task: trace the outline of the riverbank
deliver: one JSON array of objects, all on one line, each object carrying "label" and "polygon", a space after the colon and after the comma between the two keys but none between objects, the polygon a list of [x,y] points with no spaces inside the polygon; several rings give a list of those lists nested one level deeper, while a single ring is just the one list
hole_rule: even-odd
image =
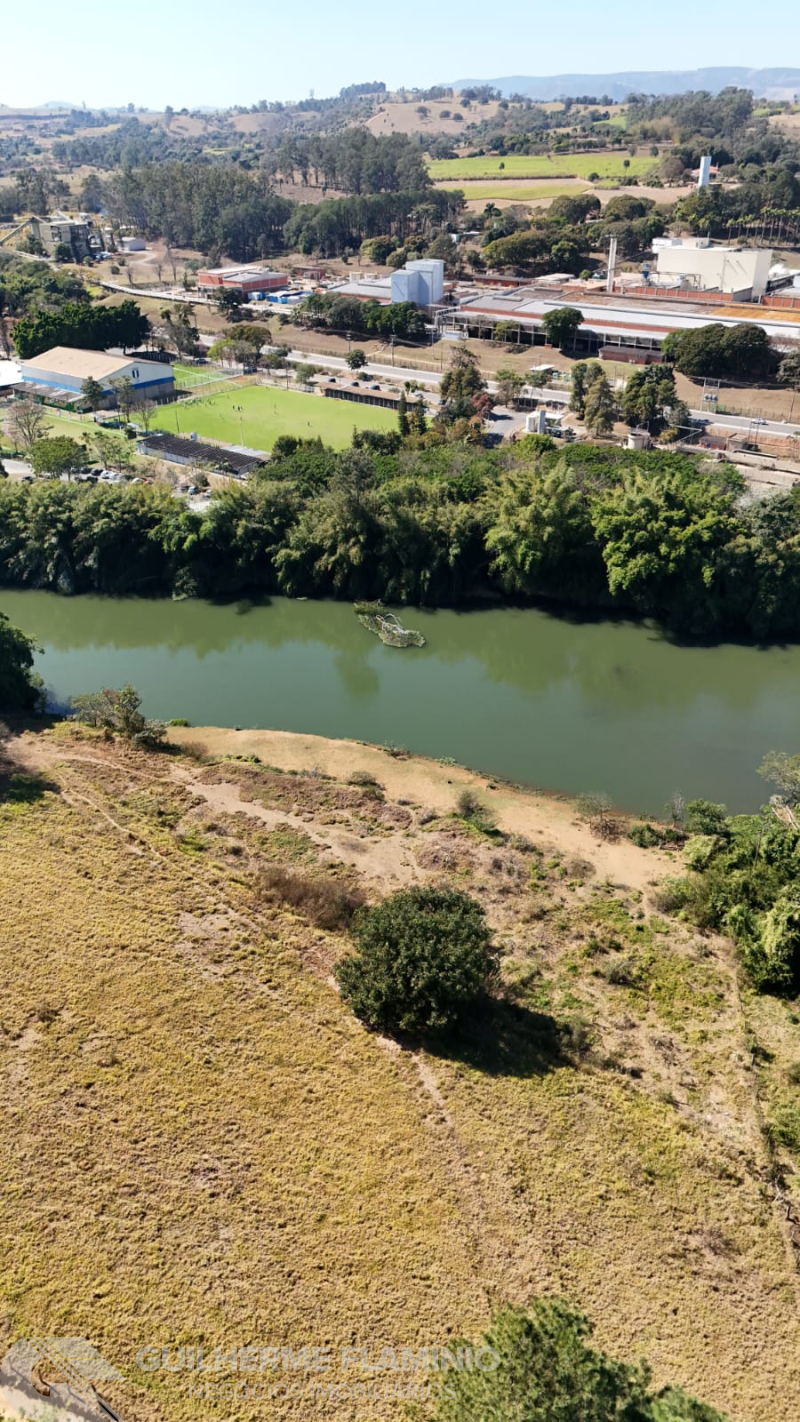
[{"label": "riverbank", "polygon": [[[451,813],[461,790],[473,790],[503,833],[528,838],[540,847],[550,847],[562,854],[591,862],[597,875],[621,887],[628,886],[646,893],[663,873],[675,872],[676,854],[639,849],[622,834],[612,841],[600,840],[580,815],[574,799],[509,785],[463,767],[446,765],[408,752],[397,754],[363,742],[272,730],[234,730],[216,727],[191,728],[169,728],[170,741],[197,754],[213,757],[257,757],[262,763],[286,771],[309,773],[318,771],[337,780],[348,781],[353,774],[364,770],[374,777],[391,800],[418,805],[443,816]],[[390,879],[403,876],[384,863]],[[625,816],[619,815],[621,829],[628,822]]]}]

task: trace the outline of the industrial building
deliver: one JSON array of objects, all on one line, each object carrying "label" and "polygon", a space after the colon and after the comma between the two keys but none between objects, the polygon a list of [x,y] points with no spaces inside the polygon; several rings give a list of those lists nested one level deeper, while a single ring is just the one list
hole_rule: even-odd
[{"label": "industrial building", "polygon": [[[585,354],[598,354],[619,361],[633,360],[646,363],[660,360],[663,340],[671,331],[697,329],[708,325],[710,319],[724,326],[736,326],[742,319],[715,313],[671,310],[666,301],[638,302],[586,300],[569,292],[565,298],[555,299],[536,285],[512,290],[487,290],[465,300],[455,309],[440,313],[439,322],[454,333],[480,337],[490,336],[495,325],[501,322],[509,328],[509,339],[528,344],[546,343],[541,321],[545,312],[566,306],[579,307],[584,318],[577,335],[575,349]],[[767,308],[759,308],[758,323],[772,339],[784,344],[800,337],[800,329],[790,327],[786,321],[767,319]]]},{"label": "industrial building", "polygon": [[683,290],[716,291],[740,301],[757,300],[767,292],[773,253],[768,249],[742,249],[731,247],[712,246],[699,242],[662,241],[655,247],[657,284],[662,287],[671,285]]},{"label": "industrial building", "polygon": [[245,299],[253,298],[261,299],[268,293],[288,286],[289,280],[286,273],[252,266],[243,266],[200,270],[197,275],[198,291],[211,295],[223,290],[235,291]]},{"label": "industrial building", "polygon": [[115,399],[112,382],[128,377],[139,396],[158,401],[170,396],[174,389],[174,378],[171,366],[135,356],[115,356],[101,352],[65,347],[56,347],[27,361],[21,362],[20,369],[23,384],[31,389],[31,393],[68,392],[80,394],[83,382],[91,378],[101,384],[110,404]]},{"label": "industrial building", "polygon": [[360,276],[331,288],[335,294],[363,300],[374,300],[383,305],[411,302],[421,307],[430,309],[442,302],[444,294],[444,262],[438,259],[419,259],[407,262],[403,268],[394,272],[388,277]]},{"label": "industrial building", "polygon": [[403,268],[391,274],[391,303],[410,302],[422,307],[432,307],[442,302],[444,291],[444,261],[437,259],[420,259],[407,262]]}]

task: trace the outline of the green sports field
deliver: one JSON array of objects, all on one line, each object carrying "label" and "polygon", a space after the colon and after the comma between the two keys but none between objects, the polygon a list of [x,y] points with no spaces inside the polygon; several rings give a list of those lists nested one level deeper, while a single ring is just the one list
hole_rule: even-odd
[{"label": "green sports field", "polygon": [[158,409],[150,427],[184,435],[195,432],[202,438],[208,438],[267,451],[271,450],[277,438],[284,435],[306,438],[320,437],[324,443],[335,448],[345,448],[351,443],[353,428],[387,430],[396,428],[397,415],[391,410],[330,399],[295,391],[263,386],[238,386],[231,389]]},{"label": "green sports field", "polygon": [[654,159],[647,155],[632,156],[621,153],[596,153],[537,155],[519,155],[470,157],[429,161],[428,168],[431,178],[437,181],[525,178],[588,178],[589,173],[596,173],[601,178],[620,178],[624,176],[638,176],[653,168]]}]

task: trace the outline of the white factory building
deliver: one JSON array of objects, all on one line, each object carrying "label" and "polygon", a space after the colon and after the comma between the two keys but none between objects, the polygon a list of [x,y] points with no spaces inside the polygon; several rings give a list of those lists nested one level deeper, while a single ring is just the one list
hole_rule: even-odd
[{"label": "white factory building", "polygon": [[428,307],[441,303],[444,291],[444,261],[437,259],[420,259],[407,262],[403,269],[393,272],[391,278],[391,303],[412,302],[420,306]]},{"label": "white factory building", "polygon": [[382,304],[395,304],[403,302],[412,302],[421,307],[434,307],[442,302],[444,291],[444,262],[438,259],[420,259],[407,262],[403,268],[386,277],[368,276],[359,276],[331,288],[331,292],[343,296],[351,296],[361,300],[375,300]]},{"label": "white factory building", "polygon": [[138,395],[157,401],[173,393],[174,385],[173,371],[170,365],[137,357],[111,355],[101,352],[65,347],[56,347],[29,360],[20,363],[21,381],[33,387],[80,394],[83,382],[91,377],[98,382],[109,397],[113,396],[112,382],[126,377],[130,379]]},{"label": "white factory building", "polygon": [[714,291],[733,296],[741,300],[756,300],[766,293],[772,262],[772,252],[768,249],[742,249],[711,245],[701,240],[656,239],[653,244],[656,261],[655,283],[662,287],[674,286],[683,290]]}]

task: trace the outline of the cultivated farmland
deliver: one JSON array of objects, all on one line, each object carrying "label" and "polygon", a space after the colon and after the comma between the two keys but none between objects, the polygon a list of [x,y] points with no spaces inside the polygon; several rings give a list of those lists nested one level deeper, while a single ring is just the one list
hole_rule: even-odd
[{"label": "cultivated farmland", "polygon": [[430,161],[428,167],[431,177],[436,181],[456,182],[461,179],[556,178],[576,177],[588,179],[590,174],[596,173],[600,179],[618,179],[624,176],[639,176],[654,167],[654,159],[648,155],[631,156],[620,152],[614,153],[519,155],[470,157]]}]

